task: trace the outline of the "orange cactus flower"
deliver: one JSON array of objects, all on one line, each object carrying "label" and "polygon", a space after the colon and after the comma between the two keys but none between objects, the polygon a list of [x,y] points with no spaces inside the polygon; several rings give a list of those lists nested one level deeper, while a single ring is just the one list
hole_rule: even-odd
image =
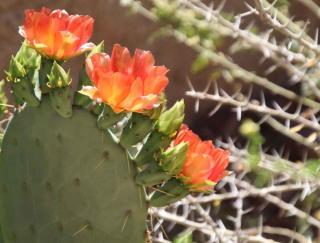
[{"label": "orange cactus flower", "polygon": [[88,75],[92,81],[93,86],[84,86],[80,93],[86,95],[99,102],[103,102],[111,106],[116,113],[124,111],[144,113],[142,112],[155,108],[160,102],[160,95],[168,84],[168,79],[166,76],[168,69],[163,66],[155,66],[154,56],[148,51],[136,50],[132,58],[128,49],[117,44],[114,45],[111,57],[104,53],[97,53],[88,58],[86,62],[86,68]]},{"label": "orange cactus flower", "polygon": [[211,141],[202,141],[199,136],[193,133],[187,126],[183,124],[180,129],[175,140],[173,142],[173,146],[177,145],[183,142],[187,142],[189,146],[187,153],[187,157],[185,161],[179,176],[190,188],[191,190],[198,191],[210,191],[213,185],[223,178],[227,173],[226,168],[229,163],[229,152],[225,150],[214,147]]},{"label": "orange cactus flower", "polygon": [[47,8],[42,8],[39,12],[31,9],[25,11],[25,18],[23,26],[20,26],[19,33],[26,39],[28,44],[40,53],[48,58],[59,60],[65,60],[80,54],[87,50],[91,49],[94,45],[91,43],[87,43],[92,34],[94,20],[90,16],[74,15],[70,15],[64,10],[56,10],[52,11]]}]

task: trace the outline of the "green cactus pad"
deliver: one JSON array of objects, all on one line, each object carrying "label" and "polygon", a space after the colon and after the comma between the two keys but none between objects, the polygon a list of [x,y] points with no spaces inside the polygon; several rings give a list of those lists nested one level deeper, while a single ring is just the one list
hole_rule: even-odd
[{"label": "green cactus pad", "polygon": [[52,109],[49,101],[46,97],[37,108],[27,107],[19,113],[15,114],[8,127],[3,141],[0,162],[0,222],[2,234],[0,238],[1,243],[139,243],[144,243],[145,221],[147,214],[146,204],[143,199],[142,189],[134,183],[135,170],[122,148],[114,142],[109,134],[97,128],[96,123],[96,117],[88,112],[80,109],[74,109],[72,117],[65,119]]}]

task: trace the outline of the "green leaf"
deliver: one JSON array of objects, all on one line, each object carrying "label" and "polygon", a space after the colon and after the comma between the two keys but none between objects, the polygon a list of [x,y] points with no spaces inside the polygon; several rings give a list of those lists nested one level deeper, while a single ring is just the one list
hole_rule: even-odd
[{"label": "green leaf", "polygon": [[178,235],[173,241],[173,243],[192,243],[193,239],[192,235],[192,231],[191,230],[187,230],[183,232]]},{"label": "green leaf", "polygon": [[308,160],[305,165],[304,167],[304,171],[307,173],[308,173],[313,176],[318,177],[320,176],[320,160],[318,159],[314,159],[312,160]]},{"label": "green leaf", "polygon": [[210,61],[208,57],[204,54],[200,54],[193,63],[191,69],[192,73],[196,74],[197,73],[198,73],[207,67],[210,63]]}]

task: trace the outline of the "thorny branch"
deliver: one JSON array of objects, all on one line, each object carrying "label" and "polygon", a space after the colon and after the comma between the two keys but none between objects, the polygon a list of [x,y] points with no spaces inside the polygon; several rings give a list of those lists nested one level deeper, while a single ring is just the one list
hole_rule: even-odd
[{"label": "thorny branch", "polygon": [[[250,97],[244,95],[238,92],[237,94],[233,95],[228,95],[225,91],[221,90],[220,91],[216,88],[212,95],[204,91],[201,92],[193,90],[187,91],[186,94],[188,96],[194,98],[198,100],[208,100],[216,102],[218,106],[225,105],[232,106],[238,108],[242,111],[252,111],[262,115],[263,116],[270,116],[283,119],[292,121],[314,130],[320,133],[320,126],[317,119],[313,119],[316,114],[313,114],[312,119],[308,119],[300,114],[301,110],[301,106],[295,113],[290,113],[285,110],[289,107],[280,107],[280,105],[275,102],[274,105],[275,108],[271,108],[266,105],[265,101],[265,97],[263,93],[261,95],[261,100],[249,100]],[[215,115],[214,113],[210,111],[209,116]],[[217,111],[215,108],[211,111]],[[239,115],[240,119],[242,117]]]},{"label": "thorny branch", "polygon": [[[189,46],[195,50],[200,53],[205,53],[210,60],[215,64],[218,64],[227,69],[234,78],[248,83],[252,83],[261,86],[275,94],[277,94],[294,101],[316,109],[320,109],[320,103],[306,97],[299,96],[296,93],[282,87],[268,80],[267,78],[259,76],[240,67],[240,66],[233,62],[222,53],[221,52],[217,53],[205,47],[198,43],[188,39],[188,38],[185,34],[173,29],[167,31],[170,34],[177,38],[177,40],[182,42]],[[140,2],[132,1],[133,7],[136,11],[138,11],[146,17],[154,21],[155,21],[159,18],[155,14],[142,6]],[[233,24],[228,22],[228,26],[233,27],[229,30],[237,34],[237,30],[239,31],[238,36],[245,36],[248,31],[240,30],[237,24],[235,28]],[[265,41],[261,39],[257,39],[252,47],[260,47]],[[268,48],[265,48],[266,52],[265,53],[266,56],[270,55],[270,52]],[[276,50],[282,52],[288,49],[283,48]],[[289,60],[293,58],[291,53]],[[212,9],[211,12],[216,13]]]},{"label": "thorny branch", "polygon": [[[151,0],[145,5],[136,0],[121,0],[124,4],[152,21],[164,24],[166,20],[157,15],[158,2],[176,7],[175,12],[169,15],[198,29],[203,27],[223,38],[228,38],[257,52],[261,57],[261,66],[267,58],[271,62],[263,74],[250,71],[233,60],[231,51],[221,51],[210,47],[196,34],[190,37],[184,30],[169,22],[164,27],[167,33],[208,59],[210,63],[220,67],[222,71],[228,73],[232,81],[240,81],[253,87],[257,86],[262,90],[260,99],[253,98],[252,92],[231,94],[216,86],[212,92],[209,84],[204,91],[198,91],[189,81],[189,89],[185,94],[195,99],[197,108],[200,101],[214,102],[210,116],[214,115],[221,107],[230,106],[236,111],[238,121],[242,120],[242,112],[250,111],[260,115],[259,125],[267,124],[280,134],[284,135],[293,140],[296,144],[301,145],[319,154],[320,132],[320,92],[319,85],[320,65],[319,61],[320,49],[318,35],[318,29],[308,32],[308,19],[302,26],[295,22],[293,18],[277,8],[277,1],[255,0],[246,0],[242,1],[245,12],[238,13],[231,18],[227,18],[223,11],[226,1],[211,1],[207,4],[199,0]],[[314,205],[310,204],[310,198],[319,198],[320,180],[318,174],[311,174],[305,166],[310,158],[307,152],[299,161],[290,161],[290,155],[285,155],[281,149],[275,148],[270,155],[270,149],[261,148],[257,168],[251,168],[248,159],[250,154],[246,146],[238,146],[231,138],[224,142],[216,139],[216,145],[229,150],[231,154],[230,170],[234,173],[225,178],[216,188],[217,192],[208,194],[194,194],[166,208],[151,208],[149,213],[152,220],[154,242],[168,243],[172,241],[170,233],[182,227],[193,230],[201,242],[295,242],[306,243],[319,241],[320,223],[320,202]],[[274,219],[290,216],[295,223],[296,227],[280,227],[268,224],[266,218],[271,213]],[[296,0],[312,11],[319,19],[320,15],[320,7],[313,0]],[[289,80],[278,84],[268,75],[276,70],[285,71]],[[269,102],[265,97],[271,94],[286,98],[287,105],[280,105],[277,101]],[[260,178],[262,171],[270,173],[267,183],[258,186],[252,178]],[[296,92],[286,88],[293,83],[299,83],[307,92]],[[271,205],[284,214],[281,216],[270,210]],[[254,18],[253,23],[243,27],[248,17]],[[251,199],[261,203],[257,206],[250,206]],[[262,31],[258,28],[261,23],[269,29]],[[227,208],[227,215],[219,212],[225,210],[223,206]],[[191,17],[186,14],[178,14],[188,12],[194,13]],[[251,31],[252,24],[258,31]],[[215,7],[216,2],[222,3]]]}]

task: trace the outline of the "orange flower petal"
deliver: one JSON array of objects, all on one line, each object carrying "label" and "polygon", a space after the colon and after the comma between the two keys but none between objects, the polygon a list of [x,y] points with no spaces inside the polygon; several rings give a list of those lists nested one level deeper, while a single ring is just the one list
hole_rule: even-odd
[{"label": "orange flower petal", "polygon": [[189,129],[186,125],[182,125],[172,145],[175,146],[183,142],[189,142],[189,147],[187,153],[187,157],[182,170],[180,176],[190,187],[193,190],[204,191],[209,189],[213,186],[211,184],[215,183],[222,179],[226,174],[226,168],[229,162],[229,152],[221,149],[215,148],[211,141],[201,141],[201,139]]},{"label": "orange flower petal", "polygon": [[95,100],[100,97],[97,96],[97,89],[95,87],[89,86],[83,86],[81,90],[79,91],[78,92],[91,98],[91,99],[95,99]]},{"label": "orange flower petal", "polygon": [[212,158],[216,159],[215,160],[215,169],[214,169],[209,177],[209,180],[216,182],[217,182],[223,178],[226,174],[226,171],[225,171],[228,165],[229,161],[229,152],[221,149],[217,149],[218,152],[216,156]]},{"label": "orange flower petal", "polygon": [[145,51],[138,49],[135,52],[133,59],[133,68],[132,72],[134,76],[137,76],[143,79],[146,79],[149,75],[149,73],[154,66],[155,61],[153,56],[150,51]]},{"label": "orange flower petal", "polygon": [[142,96],[143,96],[143,80],[139,78],[136,78],[131,85],[130,91],[127,97],[121,102],[121,106],[124,107],[128,108],[126,109],[130,109],[130,107],[132,107],[135,101]]},{"label": "orange flower petal", "polygon": [[148,95],[146,94],[158,93],[162,93],[168,84],[169,82],[168,78],[165,76],[157,76],[155,77],[149,77],[145,80],[144,93],[144,94]]},{"label": "orange flower petal", "polygon": [[142,96],[133,101],[132,105],[126,108],[126,110],[136,112],[142,112],[145,110],[149,110],[155,107],[155,105],[158,101],[158,96],[154,95],[149,95],[147,96]]},{"label": "orange flower petal", "polygon": [[154,66],[154,59],[151,53],[147,51],[137,50],[132,58],[128,49],[118,44],[114,44],[111,59],[107,54],[101,53],[96,54],[90,57],[86,61],[86,70],[88,75],[97,89],[104,102],[112,106],[116,110],[121,110],[137,112],[144,112],[153,108],[159,104],[159,97],[161,93],[168,84],[168,78],[166,77],[167,69],[163,67]]},{"label": "orange flower petal", "polygon": [[96,87],[101,77],[104,73],[108,73],[111,72],[111,62],[110,58],[107,54],[103,53],[97,53],[86,59],[86,71],[89,77]]},{"label": "orange flower petal", "polygon": [[100,96],[102,100],[109,104],[115,106],[113,107],[118,107],[121,102],[126,98],[130,91],[130,82],[131,80],[125,75],[121,73],[114,73],[111,72],[103,74],[103,75],[97,86],[98,91]]},{"label": "orange flower petal", "polygon": [[132,66],[131,68],[132,63],[129,50],[127,48],[123,47],[118,44],[115,44],[113,48],[111,60],[111,66],[113,71],[116,72],[121,72],[125,74],[129,74],[130,70],[131,72]]},{"label": "orange flower petal", "polygon": [[209,157],[204,154],[192,154],[187,160],[188,163],[185,164],[182,170],[182,174],[190,179],[190,183],[194,184],[203,183],[209,178],[211,171],[207,169],[212,167],[211,162]]},{"label": "orange flower petal", "polygon": [[55,10],[51,12],[51,10],[43,7],[40,11],[30,10],[26,10],[24,24],[20,29],[20,33],[32,47],[38,50],[41,54],[53,59],[64,60],[70,58],[83,52],[89,47],[85,45],[91,36],[93,28],[93,24],[94,20],[89,16],[69,15],[65,10]]}]

